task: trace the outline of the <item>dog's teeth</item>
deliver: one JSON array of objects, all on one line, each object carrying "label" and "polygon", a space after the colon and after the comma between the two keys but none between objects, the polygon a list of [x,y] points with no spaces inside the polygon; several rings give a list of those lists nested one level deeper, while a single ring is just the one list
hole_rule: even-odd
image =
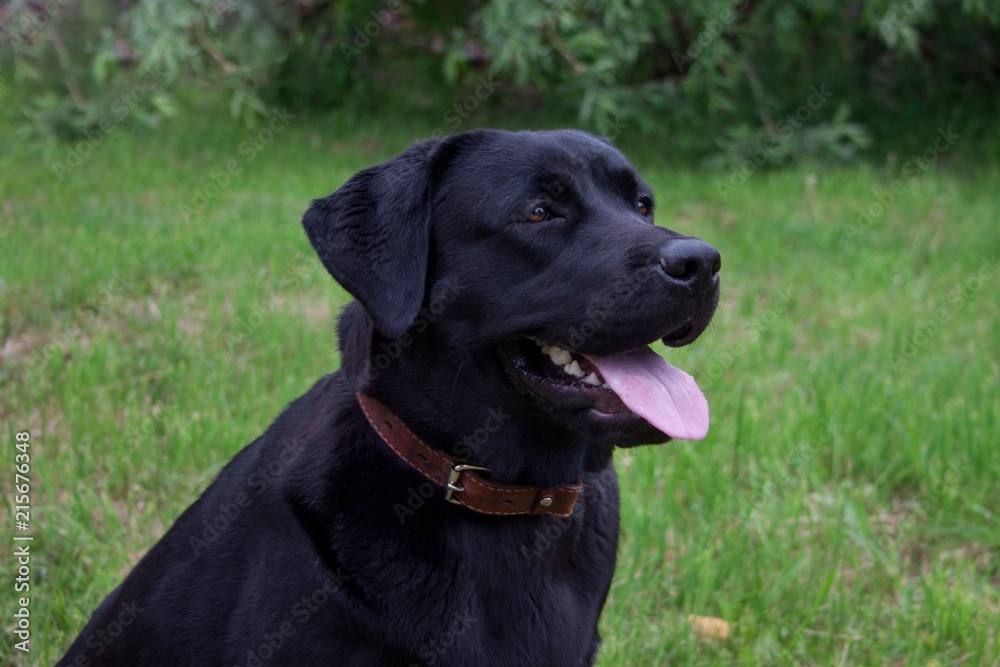
[{"label": "dog's teeth", "polygon": [[601,383],[596,374],[597,373],[591,373],[582,379],[583,381],[588,384],[596,386],[599,386]]},{"label": "dog's teeth", "polygon": [[572,356],[569,351],[555,346],[551,346],[547,353],[554,363],[559,366],[564,366],[568,364],[572,361]]},{"label": "dog's teeth", "polygon": [[585,374],[581,368],[577,360],[573,360],[571,363],[563,365],[563,368],[566,373],[575,377],[582,378]]},{"label": "dog's teeth", "polygon": [[610,386],[606,383],[608,382],[602,382],[600,385],[601,387],[606,389],[610,389]]}]

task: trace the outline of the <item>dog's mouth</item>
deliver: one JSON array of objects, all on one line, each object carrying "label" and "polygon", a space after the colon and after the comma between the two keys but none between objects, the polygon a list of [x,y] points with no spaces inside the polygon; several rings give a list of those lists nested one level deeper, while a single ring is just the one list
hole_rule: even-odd
[{"label": "dog's mouth", "polygon": [[676,439],[701,439],[708,433],[709,415],[707,401],[692,377],[683,371],[672,366],[648,347],[609,355],[587,355],[529,338],[520,338],[501,345],[501,357],[512,376],[539,399],[563,408],[587,408],[603,416],[640,417],[666,435]]}]

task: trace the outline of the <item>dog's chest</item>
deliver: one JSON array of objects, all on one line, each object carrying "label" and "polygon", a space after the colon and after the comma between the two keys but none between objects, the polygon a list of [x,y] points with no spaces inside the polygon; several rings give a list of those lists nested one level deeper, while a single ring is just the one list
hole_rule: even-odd
[{"label": "dog's chest", "polygon": [[[614,569],[616,542],[610,535],[584,528],[581,521],[547,518],[537,520],[529,519],[526,527],[509,531],[500,541],[495,536],[492,550],[480,539],[466,540],[456,568],[449,600],[449,621],[440,635],[424,645],[418,657],[433,665],[536,665],[548,667],[585,665],[597,639],[596,625]],[[428,660],[436,650],[442,653],[434,659]]]}]

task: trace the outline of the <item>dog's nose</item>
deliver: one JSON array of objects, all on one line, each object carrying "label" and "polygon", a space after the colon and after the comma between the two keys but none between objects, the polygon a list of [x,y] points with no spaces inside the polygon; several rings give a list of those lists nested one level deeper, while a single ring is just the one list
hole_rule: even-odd
[{"label": "dog's nose", "polygon": [[661,247],[659,263],[664,272],[674,280],[685,283],[694,283],[707,281],[717,275],[721,267],[721,255],[715,247],[699,239],[690,238],[672,239]]}]

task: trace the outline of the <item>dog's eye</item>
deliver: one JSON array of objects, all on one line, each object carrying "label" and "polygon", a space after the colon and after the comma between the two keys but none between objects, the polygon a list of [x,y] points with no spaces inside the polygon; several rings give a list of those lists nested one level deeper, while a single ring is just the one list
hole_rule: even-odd
[{"label": "dog's eye", "polygon": [[636,204],[636,209],[640,215],[644,216],[644,217],[649,215],[651,211],[651,202],[648,198],[644,197],[638,200]]},{"label": "dog's eye", "polygon": [[535,206],[532,210],[528,217],[530,222],[541,222],[547,220],[551,217],[551,211],[547,208],[543,206]]}]

